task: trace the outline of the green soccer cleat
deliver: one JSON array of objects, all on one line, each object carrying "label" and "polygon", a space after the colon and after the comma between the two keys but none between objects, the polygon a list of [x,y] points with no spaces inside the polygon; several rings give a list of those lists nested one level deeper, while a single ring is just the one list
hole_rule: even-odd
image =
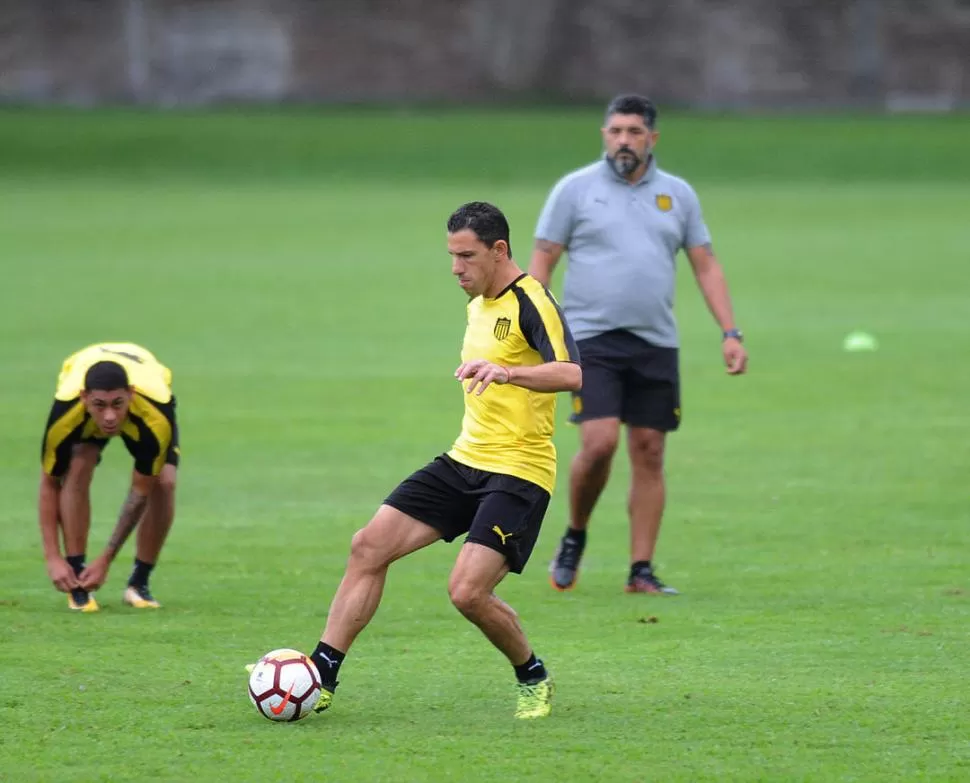
[{"label": "green soccer cleat", "polygon": [[554,691],[554,685],[551,676],[547,676],[546,678],[534,684],[518,683],[518,692],[517,705],[514,718],[526,720],[547,717],[551,712],[551,703]]},{"label": "green soccer cleat", "polygon": [[325,687],[321,689],[319,697],[313,708],[313,712],[318,713],[322,713],[331,707],[334,693],[328,690]]}]

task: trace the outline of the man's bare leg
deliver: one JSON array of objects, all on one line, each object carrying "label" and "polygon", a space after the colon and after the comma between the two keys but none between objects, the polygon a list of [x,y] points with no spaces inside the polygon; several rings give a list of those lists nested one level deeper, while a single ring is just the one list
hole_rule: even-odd
[{"label": "man's bare leg", "polygon": [[620,432],[620,422],[618,418],[601,418],[584,422],[580,425],[581,437],[581,447],[571,463],[570,476],[570,520],[568,529],[562,538],[550,568],[551,584],[556,589],[562,591],[572,589],[577,581],[580,562],[585,548],[587,531],[593,511],[607,483]]},{"label": "man's bare leg", "polygon": [[508,566],[504,555],[488,547],[475,543],[466,543],[462,547],[449,580],[449,595],[456,608],[469,620],[477,626],[495,647],[505,655],[513,666],[519,666],[528,660],[532,652],[515,611],[494,593],[495,588],[508,572]]},{"label": "man's bare leg", "polygon": [[388,505],[382,505],[369,523],[355,534],[352,540],[350,554],[343,577],[331,603],[325,628],[318,645],[311,657],[319,670],[325,688],[331,692],[336,686],[339,667],[356,638],[372,619],[380,603],[388,569],[391,563],[438,540],[441,536],[437,530]]},{"label": "man's bare leg", "polygon": [[478,627],[494,646],[504,654],[513,666],[520,685],[516,717],[523,719],[545,717],[551,712],[552,683],[542,661],[536,657],[526,637],[515,611],[495,594],[494,589],[509,571],[505,555],[481,544],[470,542],[463,545],[449,581],[449,594],[453,603],[464,616]]},{"label": "man's bare leg", "polygon": [[[90,488],[101,451],[96,445],[83,443],[75,445],[67,471],[62,481],[58,498],[58,519],[64,547],[65,559],[78,577],[86,567],[86,552],[91,520]],[[70,592],[69,608],[84,611],[97,611],[99,607],[88,591],[78,587]]]},{"label": "man's bare leg", "polygon": [[136,555],[134,566],[125,593],[125,603],[138,608],[157,608],[159,605],[154,599],[148,588],[149,577],[157,562],[165,542],[174,522],[177,475],[177,467],[167,463],[162,469],[152,489],[148,504],[137,528]]},{"label": "man's bare leg", "polygon": [[630,523],[631,569],[626,588],[628,592],[640,592],[666,594],[676,594],[677,590],[666,585],[655,575],[652,563],[659,535],[665,503],[664,453],[666,436],[664,432],[648,428],[630,427],[628,433],[628,446],[632,473],[628,507]]},{"label": "man's bare leg", "polygon": [[74,449],[67,471],[62,482],[59,497],[59,517],[65,552],[68,560],[79,557],[82,562],[85,558],[91,518],[90,489],[100,452],[98,448],[90,444],[79,444]]}]

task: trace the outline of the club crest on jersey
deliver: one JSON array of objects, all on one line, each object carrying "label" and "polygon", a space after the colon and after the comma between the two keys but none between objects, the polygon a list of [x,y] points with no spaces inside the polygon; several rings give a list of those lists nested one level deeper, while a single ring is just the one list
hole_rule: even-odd
[{"label": "club crest on jersey", "polygon": [[667,194],[657,194],[655,198],[655,202],[658,209],[663,212],[669,212],[673,206],[673,201],[671,196]]},{"label": "club crest on jersey", "polygon": [[506,339],[510,333],[511,325],[511,319],[504,317],[499,317],[496,322],[493,331],[495,338],[501,341]]}]

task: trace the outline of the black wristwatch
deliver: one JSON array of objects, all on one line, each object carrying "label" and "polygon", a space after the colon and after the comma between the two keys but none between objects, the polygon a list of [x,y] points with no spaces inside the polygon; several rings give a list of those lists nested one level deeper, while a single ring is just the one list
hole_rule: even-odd
[{"label": "black wristwatch", "polygon": [[736,328],[732,328],[723,332],[722,339],[726,339],[731,338],[738,340],[739,342],[743,342],[743,334],[740,330]]}]

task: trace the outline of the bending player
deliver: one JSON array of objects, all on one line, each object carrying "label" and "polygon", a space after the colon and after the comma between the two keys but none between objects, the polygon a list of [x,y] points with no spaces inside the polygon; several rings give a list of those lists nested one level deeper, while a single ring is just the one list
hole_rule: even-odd
[{"label": "bending player", "polygon": [[[179,446],[170,371],[145,348],[129,343],[107,343],[88,346],[64,360],[43,440],[39,503],[39,521],[49,578],[57,589],[69,594],[69,608],[90,613],[100,609],[92,593],[105,582],[110,565],[134,528],[139,526],[135,564],[123,596],[123,602],[136,608],[159,608],[147,584],[173,521]],[[89,566],[85,562],[90,520],[90,486],[103,449],[114,436],[120,436],[134,460],[131,487],[106,548]],[[63,535],[64,553],[60,550],[58,527]]]}]

